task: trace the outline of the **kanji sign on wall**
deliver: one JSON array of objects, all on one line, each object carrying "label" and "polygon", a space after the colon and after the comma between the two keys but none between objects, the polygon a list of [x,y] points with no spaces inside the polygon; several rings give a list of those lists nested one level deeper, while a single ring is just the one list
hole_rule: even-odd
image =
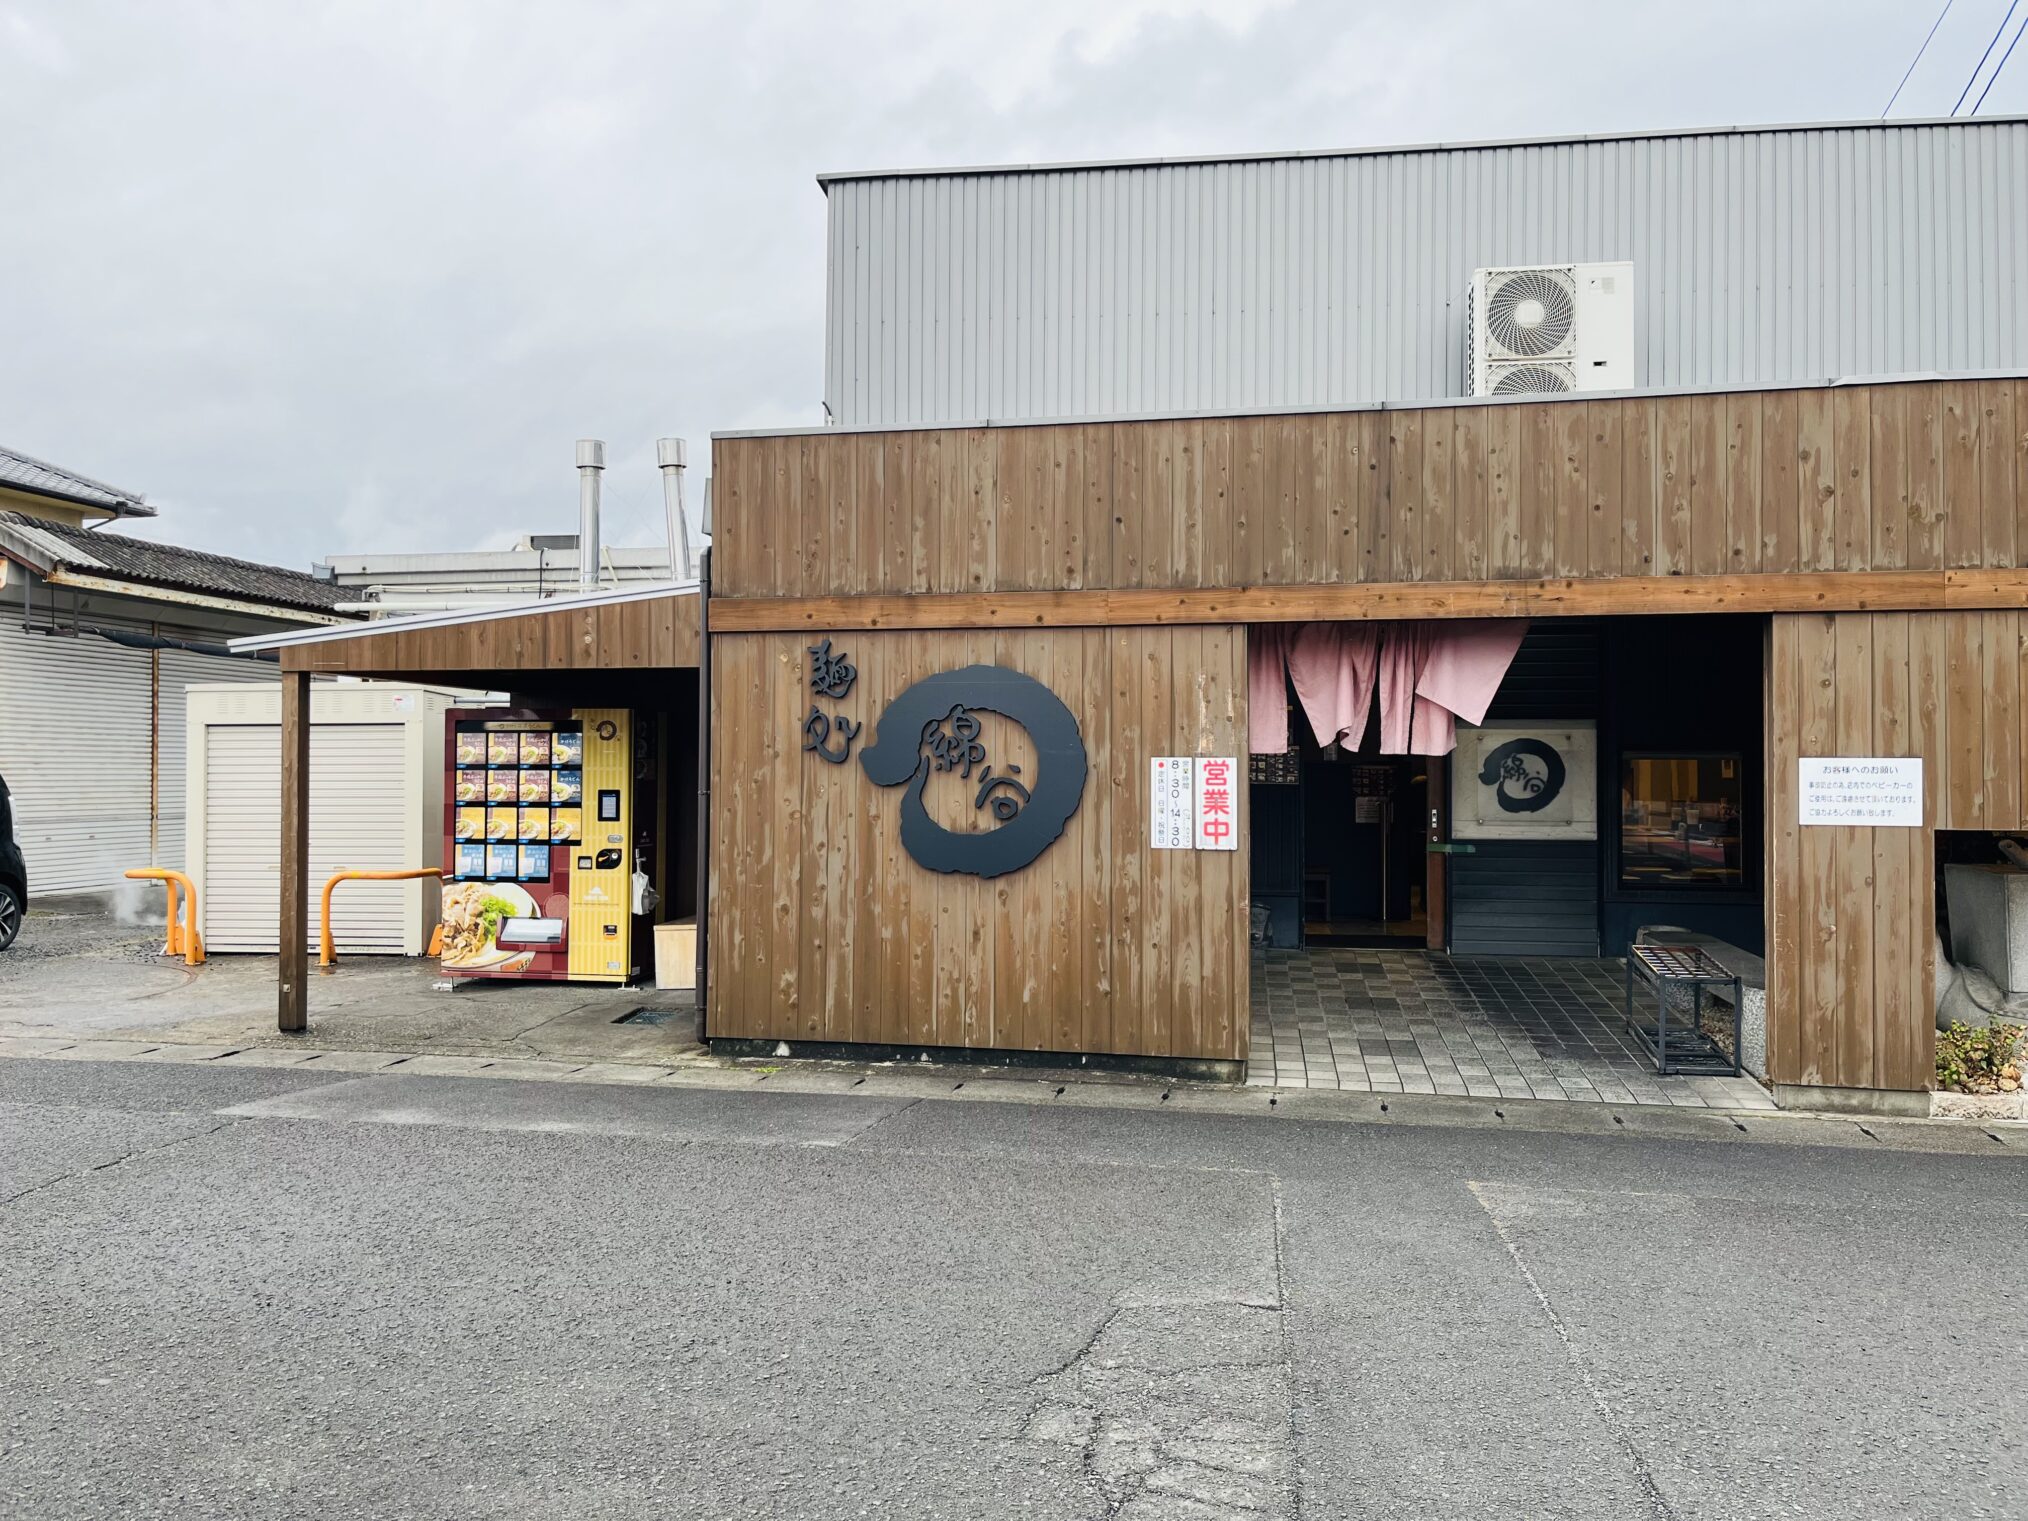
[{"label": "kanji sign on wall", "polygon": [[1201,757],[1196,759],[1193,798],[1194,843],[1196,848],[1206,850],[1237,850],[1237,789],[1238,765],[1236,757]]}]

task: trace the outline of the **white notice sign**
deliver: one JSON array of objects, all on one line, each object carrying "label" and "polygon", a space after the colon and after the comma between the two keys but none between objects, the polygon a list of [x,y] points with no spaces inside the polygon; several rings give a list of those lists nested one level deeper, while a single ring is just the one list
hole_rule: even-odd
[{"label": "white notice sign", "polygon": [[1195,763],[1192,757],[1153,757],[1151,761],[1151,846],[1156,849],[1191,849],[1194,841]]},{"label": "white notice sign", "polygon": [[1835,825],[1869,827],[1920,827],[1924,820],[1923,760],[1919,757],[1801,757],[1799,761],[1799,820],[1802,825]]},{"label": "white notice sign", "polygon": [[1194,841],[1196,848],[1206,850],[1237,850],[1237,793],[1235,782],[1238,773],[1236,757],[1210,757],[1196,759],[1194,797]]}]

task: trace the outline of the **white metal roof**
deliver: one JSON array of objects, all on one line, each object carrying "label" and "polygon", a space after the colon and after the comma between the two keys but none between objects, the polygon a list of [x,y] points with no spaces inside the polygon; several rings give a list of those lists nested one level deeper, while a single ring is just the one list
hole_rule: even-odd
[{"label": "white metal roof", "polygon": [[1890,128],[1959,127],[2028,122],[2028,114],[1997,113],[1983,116],[1857,119],[1798,123],[1744,124],[1599,133],[1445,141],[1332,149],[1283,150],[1197,155],[1157,156],[940,167],[842,170],[817,174],[819,187],[852,180],[1008,175],[1254,163],[1646,141],[1654,140]]}]

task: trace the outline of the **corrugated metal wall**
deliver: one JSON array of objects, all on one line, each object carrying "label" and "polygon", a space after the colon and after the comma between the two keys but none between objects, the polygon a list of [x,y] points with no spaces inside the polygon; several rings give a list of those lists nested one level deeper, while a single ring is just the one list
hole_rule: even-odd
[{"label": "corrugated metal wall", "polygon": [[[152,864],[185,868],[185,686],[194,681],[277,682],[276,665],[169,649],[153,654],[73,631],[76,622],[208,643],[273,626],[224,615],[209,626],[155,617],[156,607],[129,599],[94,597],[81,608],[68,604],[52,612],[39,601],[37,632],[23,631],[18,611],[0,621],[0,771],[13,795],[16,835],[27,865],[31,899],[44,894],[116,888],[125,869]],[[164,604],[161,609],[186,619],[203,613]]]},{"label": "corrugated metal wall", "polygon": [[1636,379],[1640,387],[1756,385],[1828,377],[2028,365],[2028,121],[1820,128],[1225,163],[830,180],[826,399],[838,424],[863,425],[1325,405],[1462,395],[1463,290],[1475,266],[1632,259],[1637,287]]}]

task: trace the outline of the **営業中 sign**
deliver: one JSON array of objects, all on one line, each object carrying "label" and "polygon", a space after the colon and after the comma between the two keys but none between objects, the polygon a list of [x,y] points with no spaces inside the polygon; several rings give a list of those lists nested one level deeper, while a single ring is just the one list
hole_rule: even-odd
[{"label": "\u55b6\u696d\u4e2d sign", "polygon": [[1237,850],[1237,791],[1238,763],[1236,757],[1201,757],[1196,759],[1193,795],[1193,835],[1195,847],[1204,850]]},{"label": "\u55b6\u696d\u4e2d sign", "polygon": [[1924,802],[1923,760],[1919,757],[1800,757],[1799,762],[1799,822],[1803,825],[1878,827],[1919,827],[1923,824]]}]

